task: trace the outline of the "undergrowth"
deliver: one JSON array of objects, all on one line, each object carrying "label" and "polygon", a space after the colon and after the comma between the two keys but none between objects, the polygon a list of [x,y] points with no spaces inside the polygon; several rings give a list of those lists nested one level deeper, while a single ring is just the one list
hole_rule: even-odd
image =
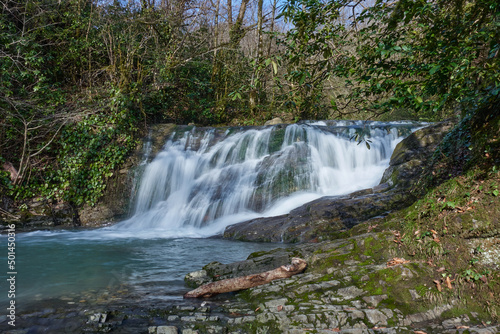
[{"label": "undergrowth", "polygon": [[477,312],[496,320],[500,317],[500,123],[500,115],[489,110],[476,113],[489,113],[490,117],[466,117],[448,135],[436,151],[428,166],[413,191],[423,194],[418,201],[405,209],[394,213],[377,223],[371,222],[359,225],[348,232],[350,236],[368,232],[392,231],[394,238],[391,247],[408,261],[425,263],[432,269],[434,286],[431,292],[425,295],[429,302],[458,301],[455,309],[465,309]]}]

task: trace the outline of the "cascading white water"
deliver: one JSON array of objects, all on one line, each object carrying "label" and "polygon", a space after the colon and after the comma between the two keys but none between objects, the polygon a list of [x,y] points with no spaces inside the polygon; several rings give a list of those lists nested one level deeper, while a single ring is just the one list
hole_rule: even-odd
[{"label": "cascading white water", "polygon": [[[203,235],[218,233],[227,225],[261,216],[271,216],[285,213],[298,206],[325,195],[340,195],[377,185],[381,178],[396,144],[412,131],[423,125],[411,123],[346,122],[318,122],[239,130],[231,128],[222,133],[213,129],[201,131],[194,129],[181,133],[174,133],[163,149],[144,171],[137,196],[134,217],[117,225],[118,229],[173,231],[178,235],[187,234],[198,231]],[[352,139],[357,134],[365,137],[365,143]]]}]

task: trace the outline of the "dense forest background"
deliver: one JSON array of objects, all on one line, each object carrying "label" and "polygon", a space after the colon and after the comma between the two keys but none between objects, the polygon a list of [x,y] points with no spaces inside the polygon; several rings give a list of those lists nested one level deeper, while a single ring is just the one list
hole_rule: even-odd
[{"label": "dense forest background", "polygon": [[291,122],[307,119],[345,118],[356,119],[415,119],[435,121],[450,117],[475,118],[476,124],[498,113],[500,85],[499,51],[500,47],[500,3],[496,0],[397,0],[393,1],[255,0],[136,0],[122,1],[88,0],[0,0],[0,167],[0,189],[6,210],[8,203],[38,196],[75,205],[95,204],[103,193],[107,181],[134,148],[151,123],[166,122],[202,125],[258,125],[276,116]]}]

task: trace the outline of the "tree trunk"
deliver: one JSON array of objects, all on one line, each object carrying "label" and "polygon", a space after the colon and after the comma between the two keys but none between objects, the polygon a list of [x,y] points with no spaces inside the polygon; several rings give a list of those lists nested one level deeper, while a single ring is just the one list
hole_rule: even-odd
[{"label": "tree trunk", "polygon": [[[273,1],[272,10],[271,21],[270,32],[273,33],[274,31],[276,16],[277,0],[275,0]],[[270,39],[269,37],[269,41],[267,53],[267,57],[270,57],[272,46],[273,40],[272,36]]]},{"label": "tree trunk", "polygon": [[227,17],[229,30],[233,29],[232,28],[233,23],[232,12],[232,0],[227,0],[227,12],[228,10]]},{"label": "tree trunk", "polygon": [[203,285],[185,294],[183,298],[207,298],[222,293],[237,291],[250,288],[268,283],[276,279],[287,278],[300,273],[305,270],[307,264],[303,259],[297,258],[293,258],[291,264],[282,266],[273,270],[257,274],[223,280]]},{"label": "tree trunk", "polygon": [[214,27],[214,62],[216,61],[217,53],[218,40],[219,30],[219,14],[220,0],[217,0],[215,5],[216,9],[215,8]]},{"label": "tree trunk", "polygon": [[258,13],[257,34],[257,44],[258,48],[257,52],[258,62],[262,61],[263,53],[263,0],[258,0]]},{"label": "tree trunk", "polygon": [[229,32],[230,40],[231,47],[236,49],[238,46],[241,40],[244,36],[243,22],[247,6],[249,2],[249,0],[242,0],[237,18],[235,22],[232,26],[232,28]]}]

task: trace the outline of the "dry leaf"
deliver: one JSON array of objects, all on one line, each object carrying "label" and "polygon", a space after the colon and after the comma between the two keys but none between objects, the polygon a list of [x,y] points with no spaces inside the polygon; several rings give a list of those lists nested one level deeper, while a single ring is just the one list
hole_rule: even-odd
[{"label": "dry leaf", "polygon": [[446,270],[445,267],[441,267],[435,271],[439,272],[442,272]]},{"label": "dry leaf", "polygon": [[440,282],[437,280],[432,281],[435,283],[438,290],[440,292],[442,291],[442,287]]},{"label": "dry leaf", "polygon": [[393,258],[393,259],[388,261],[387,264],[388,268],[389,267],[402,264],[408,263],[411,261],[400,258]]},{"label": "dry leaf", "polygon": [[414,331],[415,334],[428,334],[426,332],[420,331],[416,330],[418,331]]},{"label": "dry leaf", "polygon": [[400,232],[398,231],[391,231],[395,238],[393,241],[398,244],[400,245],[402,244],[401,237],[402,239]]},{"label": "dry leaf", "polygon": [[469,326],[461,325],[462,326],[457,326],[456,329],[469,329],[470,327]]},{"label": "dry leaf", "polygon": [[447,276],[445,280],[446,285],[449,289],[453,289],[452,284],[451,286],[451,281],[449,276]]},{"label": "dry leaf", "polygon": [[278,305],[280,306],[277,306],[277,309],[279,312],[283,310],[283,306],[282,305]]},{"label": "dry leaf", "polygon": [[255,312],[259,311],[260,309],[260,307],[257,307],[255,310]]}]

